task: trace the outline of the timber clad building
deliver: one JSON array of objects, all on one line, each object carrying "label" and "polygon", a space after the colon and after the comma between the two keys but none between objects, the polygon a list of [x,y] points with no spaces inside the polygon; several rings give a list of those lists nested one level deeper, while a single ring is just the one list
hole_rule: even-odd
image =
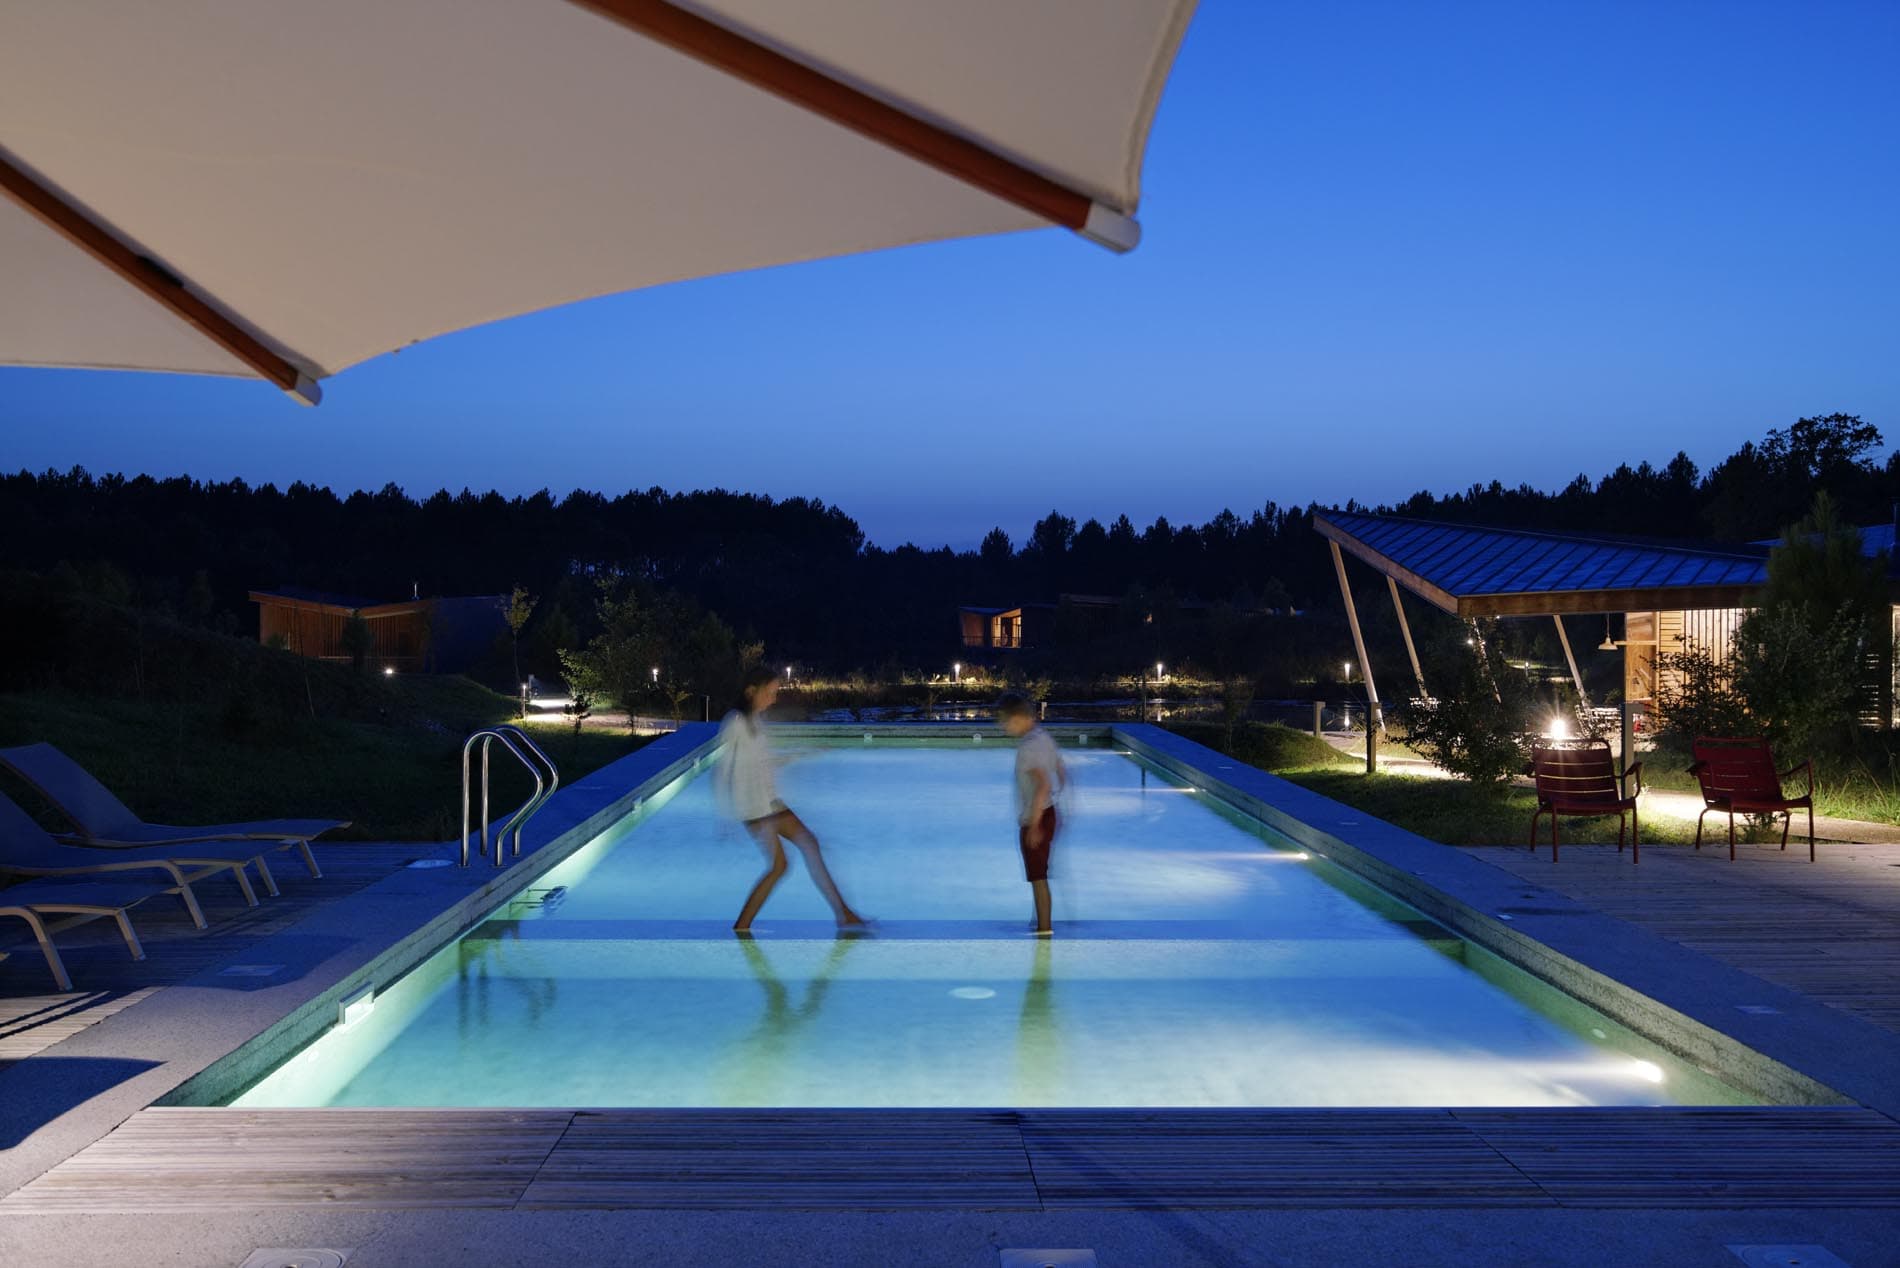
[{"label": "timber clad building", "polygon": [[474,666],[506,631],[506,596],[436,597],[387,602],[297,587],[282,587],[272,591],[251,591],[248,598],[259,605],[259,640],[319,660],[349,662],[353,659],[345,644],[344,632],[353,616],[364,619],[372,644],[365,661],[371,668],[410,672],[463,672]]},{"label": "timber clad building", "polygon": [[[1653,705],[1659,686],[1673,685],[1664,657],[1694,644],[1721,657],[1727,655],[1735,628],[1765,582],[1771,542],[1728,545],[1654,541],[1613,536],[1511,530],[1375,515],[1328,511],[1314,514],[1314,530],[1328,542],[1354,631],[1355,645],[1374,702],[1378,698],[1347,584],[1346,555],[1362,561],[1385,577],[1411,652],[1399,591],[1401,587],[1455,617],[1553,617],[1573,677],[1582,685],[1563,617],[1604,616],[1604,639],[1622,650],[1624,700],[1640,709]],[[1890,649],[1869,658],[1866,723],[1892,726],[1896,680]],[[1890,524],[1860,530],[1864,554],[1892,558],[1894,527]],[[1612,638],[1607,617],[1622,617],[1621,637]],[[1421,694],[1428,694],[1414,654],[1411,663]],[[1900,637],[1900,605],[1893,608],[1893,628]]]}]

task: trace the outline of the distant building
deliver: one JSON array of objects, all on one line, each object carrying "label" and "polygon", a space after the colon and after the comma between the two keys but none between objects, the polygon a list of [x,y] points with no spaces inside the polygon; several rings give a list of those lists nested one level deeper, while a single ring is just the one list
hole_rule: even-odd
[{"label": "distant building", "polygon": [[507,629],[505,614],[508,596],[437,597],[390,601],[288,586],[266,591],[251,591],[248,598],[259,605],[259,640],[315,659],[348,663],[352,658],[345,645],[344,632],[352,617],[362,617],[370,632],[371,648],[365,660],[372,668],[449,673],[463,672],[477,664]]}]

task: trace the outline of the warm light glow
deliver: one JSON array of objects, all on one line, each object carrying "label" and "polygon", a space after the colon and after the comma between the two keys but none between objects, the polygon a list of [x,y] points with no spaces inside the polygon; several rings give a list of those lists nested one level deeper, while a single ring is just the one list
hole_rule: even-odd
[{"label": "warm light glow", "polygon": [[385,666],[384,671],[385,676],[393,676],[396,672],[394,666]]},{"label": "warm light glow", "polygon": [[1554,740],[1566,740],[1571,738],[1569,721],[1559,717],[1553,717],[1548,724],[1547,737]]},{"label": "warm light glow", "polygon": [[1164,675],[1164,666],[1162,662],[1156,662],[1155,667],[1155,675],[1157,679],[1161,679]]},{"label": "warm light glow", "polygon": [[656,666],[651,669],[652,680],[656,685],[658,680],[660,671],[658,667]]},{"label": "warm light glow", "polygon": [[1342,674],[1349,679],[1351,674],[1351,662],[1342,662]]}]

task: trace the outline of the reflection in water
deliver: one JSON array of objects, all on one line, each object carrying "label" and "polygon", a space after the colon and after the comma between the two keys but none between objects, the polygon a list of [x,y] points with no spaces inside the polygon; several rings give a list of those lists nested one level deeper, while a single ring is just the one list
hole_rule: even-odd
[{"label": "reflection in water", "polygon": [[1053,996],[1053,939],[1036,939],[1034,947],[1034,960],[1025,986],[1019,1019],[1017,1047],[1017,1084],[1018,1103],[1027,1106],[1061,1104],[1060,1073],[1062,1062],[1061,1046]]},{"label": "reflection in water", "polygon": [[528,1033],[538,1033],[541,1020],[555,1007],[559,994],[559,981],[543,975],[511,969],[507,944],[520,941],[520,921],[494,921],[495,936],[478,939],[472,937],[458,944],[460,951],[456,992],[458,1032],[465,1046],[478,1042],[490,1024],[492,983],[498,981],[519,997],[524,1006]]},{"label": "reflection in water", "polygon": [[790,992],[779,978],[764,950],[752,937],[737,938],[747,963],[764,995],[764,1008],[759,1020],[745,1038],[732,1047],[736,1055],[714,1079],[717,1103],[728,1106],[769,1104],[778,1076],[803,1064],[790,1059],[792,1042],[820,1013],[832,979],[859,938],[847,936],[838,938],[805,985],[800,1003],[793,1007]]}]

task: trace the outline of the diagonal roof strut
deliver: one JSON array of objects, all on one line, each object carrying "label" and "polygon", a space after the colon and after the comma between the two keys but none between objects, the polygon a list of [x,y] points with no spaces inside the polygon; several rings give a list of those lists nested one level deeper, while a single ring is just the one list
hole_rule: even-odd
[{"label": "diagonal roof strut", "polygon": [[665,0],[569,0],[633,31],[854,131],[1119,253],[1133,249],[1139,242],[1140,226],[1130,217],[1017,162],[938,125],[919,118],[753,40]]},{"label": "diagonal roof strut", "polygon": [[300,402],[314,406],[322,397],[315,379],[246,331],[217,307],[189,289],[183,280],[157,261],[128,247],[110,228],[96,220],[32,174],[0,155],[0,189],[76,246]]}]

